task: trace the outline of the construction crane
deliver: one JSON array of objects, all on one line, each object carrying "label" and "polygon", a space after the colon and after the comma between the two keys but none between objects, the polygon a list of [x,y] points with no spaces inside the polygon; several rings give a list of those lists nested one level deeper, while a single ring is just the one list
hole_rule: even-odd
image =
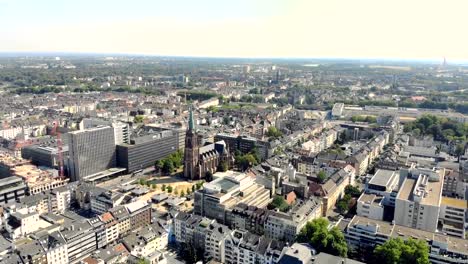
[{"label": "construction crane", "polygon": [[52,134],[57,136],[57,145],[58,157],[59,171],[59,175],[60,179],[64,179],[64,173],[63,158],[62,145],[61,134],[59,130],[58,131],[58,126],[59,122],[58,121],[54,121],[56,122],[53,122],[53,127]]}]

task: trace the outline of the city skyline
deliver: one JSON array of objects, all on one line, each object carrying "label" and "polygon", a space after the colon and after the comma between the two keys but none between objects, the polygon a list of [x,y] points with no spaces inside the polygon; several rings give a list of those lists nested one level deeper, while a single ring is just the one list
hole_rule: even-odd
[{"label": "city skyline", "polygon": [[0,52],[45,52],[139,54],[144,55],[202,57],[279,58],[347,58],[441,60],[445,56],[449,62],[468,60],[468,52],[464,48],[468,43],[468,38],[461,33],[467,21],[462,15],[468,4],[462,1],[450,1],[450,5],[439,1],[394,1],[384,4],[373,1],[283,1],[212,1],[151,1],[143,0],[130,3],[126,1],[100,1],[96,3],[87,0],[78,2],[49,0],[38,3],[28,0],[13,1],[0,0],[0,25],[0,33],[4,39],[0,44]]}]

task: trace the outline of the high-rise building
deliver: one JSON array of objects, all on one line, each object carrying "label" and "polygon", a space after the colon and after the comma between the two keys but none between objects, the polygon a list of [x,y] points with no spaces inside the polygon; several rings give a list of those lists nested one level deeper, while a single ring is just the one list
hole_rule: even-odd
[{"label": "high-rise building", "polygon": [[431,232],[435,232],[437,227],[442,196],[442,187],[445,170],[436,168],[432,169],[418,168],[410,168],[408,171],[402,170],[402,175],[407,176],[403,182],[396,198],[395,205],[395,212],[394,219],[396,224]]},{"label": "high-rise building", "polygon": [[82,180],[87,176],[97,173],[116,166],[116,150],[114,132],[114,128],[109,126],[99,126],[97,127],[75,131],[69,133],[69,144],[70,166],[70,175],[71,181],[77,181]]}]

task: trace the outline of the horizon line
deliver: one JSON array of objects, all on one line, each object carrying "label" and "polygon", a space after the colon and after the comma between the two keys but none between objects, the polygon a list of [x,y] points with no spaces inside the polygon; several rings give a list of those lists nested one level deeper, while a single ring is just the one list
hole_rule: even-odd
[{"label": "horizon line", "polygon": [[340,57],[328,56],[306,57],[294,57],[296,56],[289,57],[285,56],[257,57],[227,56],[194,55],[168,55],[149,53],[127,52],[90,52],[68,51],[0,51],[0,55],[17,55],[28,54],[40,57],[45,55],[50,56],[56,55],[83,56],[116,56],[129,57],[133,56],[138,57],[149,57],[172,58],[208,59],[228,59],[251,60],[346,60],[357,61],[361,60],[368,61],[379,61],[386,62],[384,61],[399,62],[414,62],[437,63],[441,64],[445,60],[451,64],[468,64],[468,59],[447,59],[443,55],[439,58],[412,58],[390,57]]}]

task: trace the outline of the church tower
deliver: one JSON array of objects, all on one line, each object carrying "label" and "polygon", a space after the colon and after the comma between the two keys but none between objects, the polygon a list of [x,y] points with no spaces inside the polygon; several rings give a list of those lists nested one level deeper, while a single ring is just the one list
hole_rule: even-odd
[{"label": "church tower", "polygon": [[190,107],[189,118],[189,125],[188,129],[186,133],[185,143],[184,160],[184,177],[188,179],[192,179],[192,180],[200,178],[199,171],[199,142],[198,135],[195,130],[194,126],[193,107]]}]

